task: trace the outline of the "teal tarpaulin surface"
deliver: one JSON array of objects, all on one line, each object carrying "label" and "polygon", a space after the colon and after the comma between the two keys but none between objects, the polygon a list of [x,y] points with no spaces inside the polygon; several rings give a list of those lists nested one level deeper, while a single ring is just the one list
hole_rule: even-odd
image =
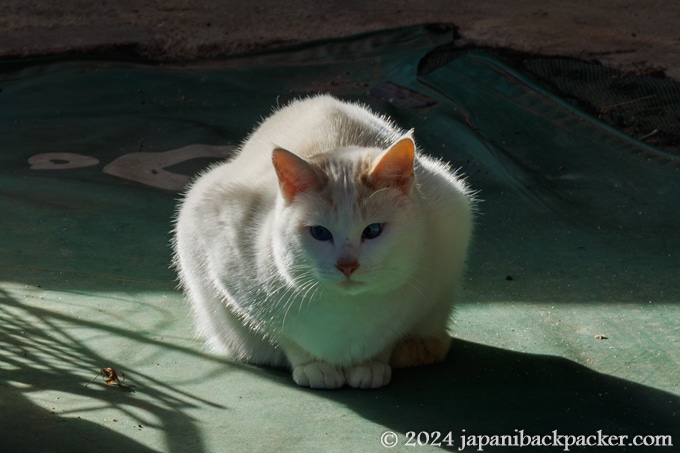
[{"label": "teal tarpaulin surface", "polygon": [[[420,451],[433,449],[437,431],[445,449],[476,451],[474,436],[626,435],[616,451],[672,451],[650,446],[659,440],[680,445],[680,286],[677,281],[680,246],[680,161],[630,139],[584,115],[483,53],[470,52],[427,74],[418,74],[418,63],[430,50],[451,40],[447,30],[416,27],[312,44],[260,55],[181,65],[159,65],[101,60],[5,62],[0,68],[0,389],[2,443],[12,451],[92,451],[99,448],[132,451],[384,451],[380,436],[394,431],[399,442],[391,451],[412,451],[406,443],[421,441]],[[207,354],[197,339],[171,270],[169,241],[175,202],[190,176],[217,159],[227,157],[261,118],[290,99],[321,91],[366,103],[414,131],[419,147],[458,166],[482,199],[463,297],[450,328],[455,342],[445,364],[395,372],[391,385],[378,391],[313,391],[295,387],[287,372],[234,364]],[[105,385],[98,371],[109,366],[126,374],[122,387]],[[508,451],[512,448],[489,445],[483,451]]]}]

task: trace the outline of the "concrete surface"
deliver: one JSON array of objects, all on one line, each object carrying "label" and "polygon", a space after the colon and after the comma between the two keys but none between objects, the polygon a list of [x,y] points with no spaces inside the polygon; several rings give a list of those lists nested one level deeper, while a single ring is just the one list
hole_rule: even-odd
[{"label": "concrete surface", "polygon": [[626,70],[664,67],[668,76],[680,80],[680,34],[678,30],[680,2],[661,0],[615,0],[556,2],[533,0],[504,1],[500,0],[432,0],[425,2],[419,0],[322,2],[311,0],[284,2],[274,0],[218,2],[207,0],[160,0],[142,2],[129,0],[91,2],[82,0],[44,1],[4,0],[0,8],[0,58],[84,52],[117,50],[157,59],[191,59],[238,54],[289,44],[416,24],[439,22],[455,23],[459,30],[462,45],[496,46],[549,55],[569,56],[598,61]]}]

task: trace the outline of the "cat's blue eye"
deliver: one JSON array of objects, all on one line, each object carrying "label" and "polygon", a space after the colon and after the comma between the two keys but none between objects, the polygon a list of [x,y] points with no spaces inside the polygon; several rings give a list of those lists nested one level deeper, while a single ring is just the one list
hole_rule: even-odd
[{"label": "cat's blue eye", "polygon": [[374,223],[369,225],[363,230],[362,237],[364,239],[373,239],[377,237],[382,233],[383,225],[380,223]]},{"label": "cat's blue eye", "polygon": [[326,228],[322,226],[319,225],[310,227],[310,232],[313,238],[320,241],[328,241],[332,239],[332,233]]}]

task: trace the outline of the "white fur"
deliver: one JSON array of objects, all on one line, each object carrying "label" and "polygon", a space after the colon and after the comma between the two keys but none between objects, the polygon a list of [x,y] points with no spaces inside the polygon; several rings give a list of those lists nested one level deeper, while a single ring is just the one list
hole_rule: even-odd
[{"label": "white fur", "polygon": [[[408,195],[399,195],[392,189],[379,191],[357,205],[355,174],[405,134],[386,120],[357,105],[341,102],[329,96],[319,96],[291,103],[273,114],[256,129],[233,160],[210,169],[193,183],[180,208],[176,226],[175,264],[197,323],[198,330],[215,352],[239,361],[292,368],[295,382],[306,387],[334,388],[347,384],[354,387],[379,387],[389,383],[391,372],[388,362],[395,342],[411,337],[421,338],[445,334],[459,284],[472,227],[471,196],[465,184],[444,165],[418,152],[415,167],[415,184]],[[332,186],[333,205],[312,193],[299,194],[291,204],[282,197],[272,159],[272,151],[280,146],[311,162],[324,159]],[[361,264],[349,279],[335,266],[339,257],[355,257]],[[385,231],[375,239],[361,241],[362,229],[374,222],[385,223]],[[333,241],[317,241],[309,232],[310,225],[323,225],[333,232]]]}]

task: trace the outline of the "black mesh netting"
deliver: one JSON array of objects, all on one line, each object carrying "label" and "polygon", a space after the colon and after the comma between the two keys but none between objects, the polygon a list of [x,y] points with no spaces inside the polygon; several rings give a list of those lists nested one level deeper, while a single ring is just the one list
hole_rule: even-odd
[{"label": "black mesh netting", "polygon": [[[495,58],[529,76],[547,88],[591,114],[632,136],[649,144],[680,155],[680,83],[665,77],[664,68],[641,65],[634,70],[623,71],[594,62],[562,57],[549,57],[498,49],[483,49]],[[468,52],[468,50],[447,45],[434,50],[422,60],[419,70],[422,75],[428,73]]]}]

